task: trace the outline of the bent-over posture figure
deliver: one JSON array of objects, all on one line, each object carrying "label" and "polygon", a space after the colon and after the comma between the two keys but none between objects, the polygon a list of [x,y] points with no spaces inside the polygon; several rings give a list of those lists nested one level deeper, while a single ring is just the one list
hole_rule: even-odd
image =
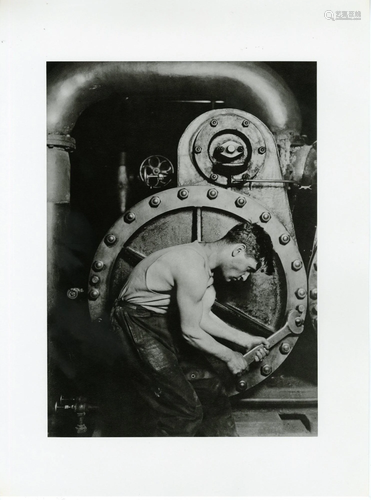
[{"label": "bent-over posture figure", "polygon": [[267,273],[271,272],[273,251],[270,238],[258,224],[244,223],[234,227],[220,240],[208,243],[198,241],[159,250],[142,260],[133,270],[114,304],[111,317],[113,328],[119,336],[122,344],[124,361],[138,392],[148,404],[153,414],[151,436],[237,436],[228,396],[210,361],[214,357],[224,362],[233,375],[240,375],[249,368],[242,354],[223,345],[216,339],[225,339],[243,347],[247,351],[261,344],[256,356],[257,362],[268,354],[269,344],[267,340],[232,328],[212,313],[211,308],[215,300],[215,290],[213,286],[213,271],[218,268],[226,282],[245,280],[263,264]]}]

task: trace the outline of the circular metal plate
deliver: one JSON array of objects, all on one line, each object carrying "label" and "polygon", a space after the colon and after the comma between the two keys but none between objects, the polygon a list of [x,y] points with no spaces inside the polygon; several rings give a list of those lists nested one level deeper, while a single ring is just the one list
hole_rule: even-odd
[{"label": "circular metal plate", "polygon": [[[250,121],[235,112],[224,114],[215,114],[212,120],[207,119],[199,128],[192,145],[193,153],[193,160],[202,175],[216,184],[223,186],[230,184],[232,177],[234,183],[253,179],[264,165],[266,146],[263,136],[257,127]],[[233,152],[229,153],[227,148],[233,148]],[[242,152],[237,152],[240,147]],[[222,147],[223,151],[219,151]]]},{"label": "circular metal plate", "polygon": [[[288,236],[285,228],[277,218],[251,197],[221,188],[210,188],[210,186],[187,186],[180,188],[174,188],[157,194],[155,204],[152,197],[143,200],[129,210],[112,226],[100,245],[94,258],[89,281],[89,307],[92,320],[98,320],[109,312],[113,299],[117,296],[125,278],[139,259],[160,248],[190,242],[202,231],[202,238],[206,241],[214,241],[220,238],[234,225],[245,220],[259,223],[271,237],[276,257],[276,274],[271,278],[262,273],[256,273],[256,277],[250,277],[244,285],[232,298],[224,289],[220,300],[222,308],[227,308],[230,317],[235,311],[239,329],[247,331],[245,318],[257,323],[259,335],[267,337],[282,326],[288,312],[294,309],[300,309],[302,318],[305,318],[306,302],[306,274],[295,242]],[[293,335],[288,338],[284,347],[276,345],[262,363],[269,364],[272,373],[287,357],[298,337]],[[267,377],[260,364],[256,362],[247,375],[247,388],[251,387]],[[225,372],[225,378],[230,394],[236,393],[236,381]],[[221,371],[226,367],[222,362]]]}]

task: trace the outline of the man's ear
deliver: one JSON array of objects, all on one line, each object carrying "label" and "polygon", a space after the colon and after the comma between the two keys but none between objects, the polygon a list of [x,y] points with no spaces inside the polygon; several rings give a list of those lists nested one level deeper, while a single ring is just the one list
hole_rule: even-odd
[{"label": "man's ear", "polygon": [[246,245],[241,243],[236,245],[235,246],[232,252],[232,256],[234,257],[238,255],[239,253],[247,251],[246,250]]}]

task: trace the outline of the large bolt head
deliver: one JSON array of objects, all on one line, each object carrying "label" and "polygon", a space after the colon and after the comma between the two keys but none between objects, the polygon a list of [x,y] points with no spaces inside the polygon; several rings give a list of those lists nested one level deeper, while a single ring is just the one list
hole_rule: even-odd
[{"label": "large bolt head", "polygon": [[271,214],[268,212],[263,212],[260,216],[260,220],[265,223],[269,221],[271,218]]},{"label": "large bolt head", "polygon": [[242,125],[244,127],[248,127],[250,123],[248,120],[243,120]]},{"label": "large bolt head", "polygon": [[303,326],[304,322],[303,319],[298,317],[299,318],[295,318],[295,323],[297,327],[299,327]]},{"label": "large bolt head", "polygon": [[212,127],[216,127],[218,125],[218,121],[216,119],[212,119],[210,122],[210,124]]},{"label": "large bolt head", "polygon": [[134,213],[132,212],[127,212],[124,216],[124,221],[127,223],[132,223],[134,221],[136,217]]},{"label": "large bolt head", "polygon": [[96,289],[91,289],[89,293],[89,297],[91,300],[95,300],[100,296],[100,292]]},{"label": "large bolt head", "polygon": [[297,271],[301,269],[303,265],[302,261],[300,260],[296,260],[292,262],[292,269],[295,271]]},{"label": "large bolt head", "polygon": [[305,289],[303,288],[298,288],[296,292],[296,296],[300,299],[304,299],[306,297],[307,293]]},{"label": "large bolt head", "polygon": [[209,189],[207,195],[209,199],[213,199],[217,198],[218,194],[218,191],[217,190],[212,188],[213,189]]},{"label": "large bolt head", "polygon": [[305,306],[301,304],[299,305],[298,305],[296,309],[299,311],[297,312],[304,313],[305,309]]},{"label": "large bolt head", "polygon": [[178,197],[183,200],[184,199],[186,199],[188,197],[189,193],[187,189],[183,188],[178,191]]},{"label": "large bolt head", "polygon": [[310,291],[310,296],[313,300],[317,300],[317,288],[315,288]]},{"label": "large bolt head", "polygon": [[110,246],[116,243],[117,239],[117,237],[116,236],[112,234],[108,234],[105,238],[105,243],[109,246]]},{"label": "large bolt head", "polygon": [[291,348],[290,344],[286,342],[283,342],[280,347],[280,351],[281,353],[286,355],[287,354],[290,352]]},{"label": "large bolt head", "polygon": [[156,196],[154,196],[150,199],[149,203],[151,207],[158,207],[160,205],[161,201],[160,197]]},{"label": "large bolt head", "polygon": [[236,389],[240,392],[241,392],[247,389],[247,384],[245,380],[242,379],[238,381],[236,385]]},{"label": "large bolt head", "polygon": [[282,234],[279,238],[280,244],[285,245],[289,243],[290,239],[290,238],[289,234],[286,233]]},{"label": "large bolt head", "polygon": [[266,364],[262,366],[261,370],[261,374],[265,376],[267,376],[271,374],[272,372],[272,366],[268,364]]},{"label": "large bolt head", "polygon": [[245,197],[244,197],[241,196],[236,199],[235,203],[237,207],[241,208],[245,205],[247,201]]},{"label": "large bolt head", "polygon": [[96,285],[100,283],[100,279],[99,276],[95,275],[93,275],[90,280],[90,283],[94,285]]},{"label": "large bolt head", "polygon": [[103,261],[95,261],[93,264],[93,269],[96,271],[100,271],[104,268],[104,264]]},{"label": "large bolt head", "polygon": [[219,180],[218,179],[218,175],[214,173],[213,172],[210,176],[210,180],[215,181]]},{"label": "large bolt head", "polygon": [[264,147],[259,147],[258,149],[258,153],[260,154],[264,154],[266,152],[266,148]]}]

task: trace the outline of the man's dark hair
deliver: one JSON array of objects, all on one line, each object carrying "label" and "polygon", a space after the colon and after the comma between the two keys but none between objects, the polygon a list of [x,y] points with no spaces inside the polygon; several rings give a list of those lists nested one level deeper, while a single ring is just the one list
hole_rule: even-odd
[{"label": "man's dark hair", "polygon": [[255,223],[248,222],[235,225],[220,241],[229,244],[243,243],[246,247],[246,254],[252,256],[260,263],[266,274],[270,275],[274,272],[273,261],[273,256],[274,254],[272,242],[270,236],[264,231],[262,227]]}]

